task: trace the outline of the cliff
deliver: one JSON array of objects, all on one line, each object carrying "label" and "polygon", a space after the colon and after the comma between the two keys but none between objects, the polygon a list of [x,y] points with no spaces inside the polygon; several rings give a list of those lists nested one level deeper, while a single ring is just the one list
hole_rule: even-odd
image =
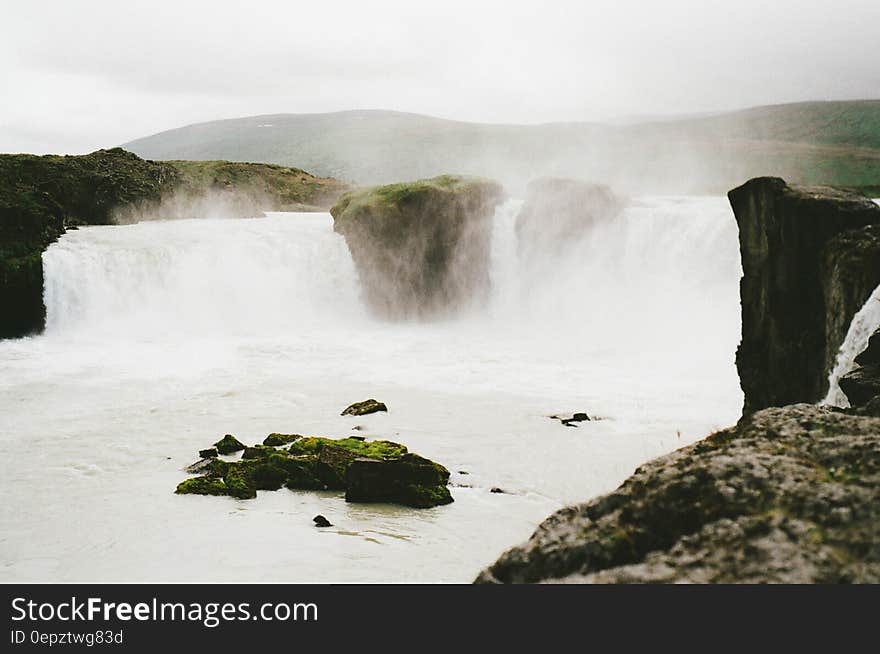
[{"label": "cliff", "polygon": [[70,226],[134,221],[147,213],[166,218],[189,216],[205,198],[227,198],[233,215],[251,216],[257,209],[274,210],[326,207],[347,187],[337,180],[317,178],[301,170],[268,165],[220,162],[158,162],[144,160],[129,152],[116,148],[79,156],[0,155],[0,327],[0,338],[17,337],[41,331],[45,322],[45,308],[42,301],[43,277],[41,256],[43,250]]},{"label": "cliff", "polygon": [[[870,256],[847,259],[862,238],[844,236],[844,232],[880,222],[880,207],[858,194],[824,187],[789,186],[780,178],[756,178],[728,193],[739,228],[743,275],[741,287],[743,333],[736,360],[745,399],[745,414],[770,406],[819,401],[827,391],[827,377],[849,324],[880,279],[880,268]],[[859,283],[849,286],[847,280],[857,278]]]},{"label": "cliff", "polygon": [[331,209],[335,231],[343,235],[356,265],[367,306],[379,317],[394,320],[439,318],[454,314],[485,299],[489,286],[489,269],[491,222],[495,207],[503,197],[502,187],[496,182],[480,178],[447,175],[430,179],[357,190],[345,194]]}]

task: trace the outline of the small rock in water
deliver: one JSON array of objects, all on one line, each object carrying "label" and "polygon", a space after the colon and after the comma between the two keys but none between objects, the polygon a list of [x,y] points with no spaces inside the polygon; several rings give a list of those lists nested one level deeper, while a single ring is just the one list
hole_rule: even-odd
[{"label": "small rock in water", "polygon": [[217,448],[210,448],[204,449],[199,451],[199,457],[202,459],[206,459],[215,458],[218,456],[218,452]]},{"label": "small rock in water", "polygon": [[188,473],[193,474],[200,474],[210,469],[214,458],[205,457],[183,469]]},{"label": "small rock in water", "polygon": [[219,454],[228,455],[245,449],[245,445],[232,435],[227,433],[221,440],[214,444]]},{"label": "small rock in water", "polygon": [[313,518],[313,520],[316,526],[320,528],[333,526],[326,517],[322,515],[318,515]]},{"label": "small rock in water", "polygon": [[464,475],[468,475],[471,474],[467,471],[463,470],[460,470],[459,469],[458,474]]},{"label": "small rock in water", "polygon": [[493,487],[490,489],[490,493],[503,494],[507,492],[498,487]]},{"label": "small rock in water", "polygon": [[370,399],[352,404],[345,409],[340,415],[351,415],[358,416],[370,414],[377,412],[387,412],[387,407],[385,404],[374,399]]},{"label": "small rock in water", "polygon": [[559,415],[555,415],[548,416],[552,419],[559,420],[564,425],[568,427],[574,427],[578,426],[572,423],[590,421],[591,419],[587,413],[583,412],[579,412],[573,414],[569,419]]}]

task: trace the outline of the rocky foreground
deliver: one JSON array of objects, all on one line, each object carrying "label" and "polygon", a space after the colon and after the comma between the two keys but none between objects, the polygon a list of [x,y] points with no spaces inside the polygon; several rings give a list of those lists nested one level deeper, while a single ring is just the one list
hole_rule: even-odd
[{"label": "rocky foreground", "polygon": [[854,415],[806,404],[762,410],[733,428],[718,432],[702,441],[644,465],[614,492],[582,505],[567,507],[548,518],[525,545],[512,549],[479,575],[477,582],[528,582],[549,581],[587,583],[680,582],[707,583],[799,583],[880,582],[880,418]]},{"label": "rocky foreground", "polygon": [[587,503],[562,509],[542,523],[527,543],[509,550],[477,577],[478,583],[568,582],[579,583],[691,582],[696,583],[880,583],[880,331],[856,360],[858,367],[840,380],[854,408],[845,410],[814,406],[828,388],[827,377],[851,320],[880,281],[880,247],[876,246],[880,207],[855,193],[817,187],[791,187],[779,178],[758,178],[732,191],[729,196],[739,227],[744,276],[741,285],[743,338],[736,358],[745,397],[744,416],[737,425],[641,467],[615,491]]}]

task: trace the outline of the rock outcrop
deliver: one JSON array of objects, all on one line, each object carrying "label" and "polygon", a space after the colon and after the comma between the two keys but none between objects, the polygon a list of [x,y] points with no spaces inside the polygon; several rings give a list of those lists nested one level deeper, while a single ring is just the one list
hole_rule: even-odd
[{"label": "rock outcrop", "polygon": [[852,407],[858,407],[866,405],[873,399],[880,395],[880,329],[870,336],[866,349],[854,358],[856,367],[839,380],[840,389],[847,397]]},{"label": "rock outcrop", "polygon": [[799,583],[880,582],[880,418],[853,415],[811,405],[801,404],[756,412],[736,426],[642,466],[614,492],[587,503],[562,509],[542,523],[528,542],[509,551],[479,575],[477,582],[594,582]]},{"label": "rock outcrop", "polygon": [[146,214],[157,212],[164,217],[191,217],[208,198],[236,198],[229,203],[232,211],[242,211],[241,217],[254,216],[254,209],[275,210],[328,207],[347,186],[337,180],[317,178],[301,170],[263,164],[220,162],[157,162],[144,160],[119,148],[79,156],[45,156],[0,154],[0,317],[0,338],[12,338],[42,331],[44,324],[42,252],[70,226],[85,224],[96,225],[134,221]]},{"label": "rock outcrop", "polygon": [[489,270],[491,222],[495,207],[503,197],[502,187],[494,181],[474,177],[443,176],[435,178],[353,191],[345,194],[331,209],[335,231],[344,236],[358,271],[366,304],[377,316],[392,320],[446,317],[484,300],[489,288]]},{"label": "rock outcrop", "polygon": [[[845,236],[845,232],[880,223],[880,206],[857,194],[825,187],[789,186],[780,178],[756,178],[733,190],[728,194],[739,228],[743,275],[741,285],[743,336],[737,355],[737,365],[745,398],[744,412],[749,413],[765,407],[820,400],[827,390],[828,375],[849,323],[874,288],[870,284],[880,270],[863,271],[861,262],[850,266],[850,247],[862,248],[859,235]],[[838,286],[854,276],[861,280],[857,286]]]},{"label": "rock outcrop", "polygon": [[555,178],[539,178],[529,183],[524,202],[517,216],[515,227],[520,259],[527,263],[537,258],[545,260],[559,254],[588,231],[593,225],[612,220],[624,209],[624,201],[613,193],[608,186],[571,179]]},{"label": "rock outcrop", "polygon": [[832,239],[825,248],[820,273],[825,304],[826,316],[825,332],[828,345],[826,353],[825,371],[832,370],[837,360],[839,346],[844,343],[854,315],[861,309],[880,282],[880,224],[872,224],[860,229],[850,230],[841,233]]},{"label": "rock outcrop", "polygon": [[177,494],[225,495],[240,499],[254,499],[258,490],[278,490],[283,487],[296,490],[332,490],[345,491],[345,500],[351,502],[395,503],[415,508],[428,508],[453,502],[448,488],[449,471],[439,464],[407,451],[404,445],[385,440],[369,441],[359,438],[332,439],[320,437],[295,437],[285,450],[267,445],[244,446],[228,434],[216,444],[220,454],[244,450],[239,461],[228,461],[216,458],[205,458],[188,467],[186,471],[200,476],[184,480],[176,487]]},{"label": "rock outcrop", "polygon": [[341,412],[342,416],[348,415],[357,416],[367,415],[378,412],[387,412],[387,407],[385,404],[374,399],[369,399],[364,401],[353,403]]}]

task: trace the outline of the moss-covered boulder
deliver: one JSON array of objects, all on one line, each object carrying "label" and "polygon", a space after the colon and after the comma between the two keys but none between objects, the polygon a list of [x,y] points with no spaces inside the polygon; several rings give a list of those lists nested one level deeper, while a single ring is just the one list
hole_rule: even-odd
[{"label": "moss-covered boulder", "polygon": [[288,444],[298,439],[302,438],[302,436],[297,434],[289,434],[271,433],[263,440],[263,445],[276,447]]},{"label": "moss-covered boulder", "polygon": [[503,198],[503,189],[497,182],[481,178],[446,175],[435,178],[358,190],[344,194],[331,209],[335,230],[344,236],[359,273],[366,302],[375,314],[386,319],[435,318],[450,315],[484,300],[488,294],[491,223],[495,207]]},{"label": "moss-covered boulder", "polygon": [[244,450],[246,446],[242,443],[234,436],[230,434],[226,434],[222,439],[214,444],[214,446],[217,450],[219,454],[227,455],[232,454],[238,451]]},{"label": "moss-covered boulder", "polygon": [[420,456],[409,453],[404,445],[385,440],[369,441],[353,437],[338,439],[319,437],[298,437],[286,450],[264,445],[244,447],[241,460],[230,462],[215,458],[203,459],[187,470],[200,476],[181,483],[175,492],[182,494],[226,495],[241,499],[253,499],[259,490],[278,490],[283,487],[295,490],[338,490],[346,492],[346,500],[354,502],[386,502],[421,508],[450,503],[452,499],[447,487],[449,472],[442,466]]},{"label": "moss-covered boulder", "polygon": [[346,500],[352,502],[384,502],[395,503],[418,508],[426,508],[446,504],[453,501],[447,486],[450,473],[446,468],[429,460],[414,454],[409,453],[395,459],[380,460],[362,457],[357,458],[348,466],[346,474]]}]

